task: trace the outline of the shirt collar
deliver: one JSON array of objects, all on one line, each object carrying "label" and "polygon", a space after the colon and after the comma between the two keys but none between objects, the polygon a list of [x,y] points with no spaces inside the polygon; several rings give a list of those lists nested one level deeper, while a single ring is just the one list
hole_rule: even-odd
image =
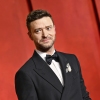
[{"label": "shirt collar", "polygon": [[[40,50],[35,50],[45,62],[45,58],[47,53],[39,51]],[[52,56],[55,52],[55,49],[53,53]]]}]

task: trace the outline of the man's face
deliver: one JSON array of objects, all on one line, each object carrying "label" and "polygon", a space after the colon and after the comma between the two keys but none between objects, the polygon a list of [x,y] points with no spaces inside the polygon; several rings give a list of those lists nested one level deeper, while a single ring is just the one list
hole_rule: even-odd
[{"label": "man's face", "polygon": [[30,23],[30,33],[29,33],[31,38],[34,42],[37,49],[44,52],[49,50],[50,49],[54,48],[55,34],[56,34],[55,30],[55,26],[54,26],[52,21],[50,17],[43,17],[43,18],[36,20]]}]

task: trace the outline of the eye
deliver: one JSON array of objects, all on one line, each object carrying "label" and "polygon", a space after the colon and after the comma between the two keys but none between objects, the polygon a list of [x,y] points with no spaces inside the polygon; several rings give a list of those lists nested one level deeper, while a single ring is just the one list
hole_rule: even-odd
[{"label": "eye", "polygon": [[40,29],[35,29],[34,31],[35,33],[39,33],[43,30],[39,28]]},{"label": "eye", "polygon": [[46,30],[50,31],[52,28],[52,26],[48,26],[47,25]]}]

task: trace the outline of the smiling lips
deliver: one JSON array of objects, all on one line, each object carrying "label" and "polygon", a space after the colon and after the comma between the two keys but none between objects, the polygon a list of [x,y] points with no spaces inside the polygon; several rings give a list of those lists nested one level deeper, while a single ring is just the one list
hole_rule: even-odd
[{"label": "smiling lips", "polygon": [[46,39],[42,39],[41,42],[46,43],[47,43],[52,39],[50,38],[44,38]]},{"label": "smiling lips", "polygon": [[42,42],[47,43],[48,43],[50,39],[42,39]]}]

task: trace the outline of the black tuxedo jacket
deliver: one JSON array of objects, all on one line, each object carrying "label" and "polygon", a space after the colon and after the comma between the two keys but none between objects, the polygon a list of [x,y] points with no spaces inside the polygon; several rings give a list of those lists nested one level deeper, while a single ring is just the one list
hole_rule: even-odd
[{"label": "black tuxedo jacket", "polygon": [[[63,76],[64,81],[64,85],[63,87],[58,78],[52,70],[42,58],[34,51],[34,53],[32,57],[19,69],[15,76],[15,87],[18,98],[18,100],[92,100],[89,98],[89,94],[86,90],[86,88],[84,84],[84,81],[82,77],[79,63],[76,57],[72,54],[67,54],[59,52],[57,52],[58,56],[59,56],[61,68]],[[68,64],[70,64],[72,71],[67,73],[66,72],[66,64],[70,63]]]}]

